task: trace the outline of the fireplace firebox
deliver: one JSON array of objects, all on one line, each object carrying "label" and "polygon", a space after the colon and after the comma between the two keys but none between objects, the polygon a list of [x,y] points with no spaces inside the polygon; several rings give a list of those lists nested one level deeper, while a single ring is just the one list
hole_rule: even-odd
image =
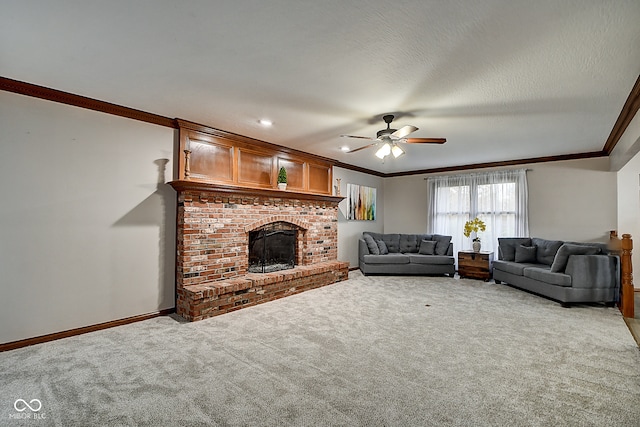
[{"label": "fireplace firebox", "polygon": [[251,273],[265,273],[294,268],[296,259],[296,249],[297,229],[288,223],[280,222],[269,224],[249,232],[249,248],[248,271]]}]

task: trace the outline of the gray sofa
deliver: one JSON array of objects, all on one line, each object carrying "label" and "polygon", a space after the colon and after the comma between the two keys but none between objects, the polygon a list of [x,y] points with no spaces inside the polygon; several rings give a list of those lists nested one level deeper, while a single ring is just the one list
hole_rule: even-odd
[{"label": "gray sofa", "polygon": [[609,254],[605,244],[567,242],[534,238],[499,238],[498,260],[493,262],[493,278],[498,285],[502,282],[558,301],[566,308],[572,303],[603,302],[611,305],[616,301],[619,291],[620,268],[619,257]]},{"label": "gray sofa", "polygon": [[358,250],[359,254],[359,267],[364,275],[376,274],[403,275],[440,275],[445,274],[453,276],[455,272],[455,260],[453,254],[453,246],[451,242],[451,236],[424,234],[383,234],[365,231],[359,240]]}]

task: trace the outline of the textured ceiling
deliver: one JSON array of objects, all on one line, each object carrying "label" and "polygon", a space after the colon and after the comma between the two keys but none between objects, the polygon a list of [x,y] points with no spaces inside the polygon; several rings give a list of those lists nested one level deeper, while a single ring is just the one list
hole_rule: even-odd
[{"label": "textured ceiling", "polygon": [[[640,0],[614,0],[406,1],[282,0],[186,1],[4,1],[0,18],[0,75],[170,117],[176,117],[331,158],[360,167],[387,173],[488,162],[598,151],[602,148],[640,72]],[[445,145],[403,145],[408,155],[380,162],[371,148],[347,155],[339,150],[343,144],[355,148],[368,141],[338,137],[341,133],[370,136],[385,127],[381,115],[396,112],[395,127],[411,124],[420,128],[412,137],[447,137]],[[260,118],[270,118],[275,124],[267,129],[258,124]]]}]

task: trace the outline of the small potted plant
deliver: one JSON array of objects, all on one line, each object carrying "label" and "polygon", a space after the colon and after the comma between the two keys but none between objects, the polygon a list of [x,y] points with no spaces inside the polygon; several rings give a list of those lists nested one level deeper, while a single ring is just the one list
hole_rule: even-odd
[{"label": "small potted plant", "polygon": [[473,251],[476,252],[480,252],[481,247],[481,243],[480,238],[476,235],[480,231],[486,231],[486,226],[483,221],[476,217],[472,220],[466,222],[464,226],[464,236],[468,238],[470,237],[472,233],[475,233],[472,243]]},{"label": "small potted plant", "polygon": [[279,190],[286,190],[287,184],[287,173],[285,168],[281,167],[279,170],[277,181],[278,185]]}]

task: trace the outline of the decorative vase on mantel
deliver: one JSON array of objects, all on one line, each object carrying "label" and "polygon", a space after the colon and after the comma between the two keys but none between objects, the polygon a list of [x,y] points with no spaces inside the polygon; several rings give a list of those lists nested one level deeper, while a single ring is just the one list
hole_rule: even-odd
[{"label": "decorative vase on mantel", "polygon": [[475,240],[472,242],[472,246],[473,252],[478,253],[480,252],[481,248],[481,244],[480,240]]},{"label": "decorative vase on mantel", "polygon": [[287,183],[278,183],[278,186],[279,190],[283,190],[282,191],[286,190],[287,186]]}]

